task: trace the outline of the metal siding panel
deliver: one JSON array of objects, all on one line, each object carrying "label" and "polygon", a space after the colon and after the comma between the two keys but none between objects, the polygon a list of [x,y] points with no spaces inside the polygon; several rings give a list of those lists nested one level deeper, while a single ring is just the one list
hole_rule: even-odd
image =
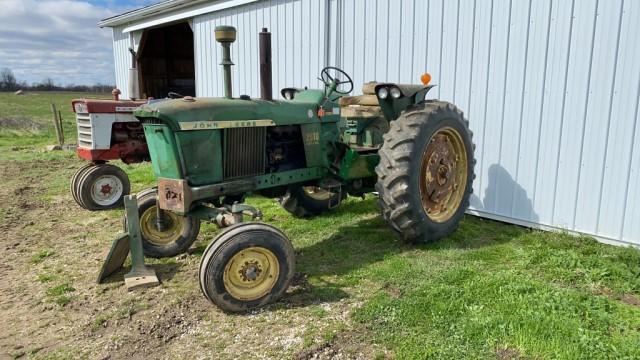
[{"label": "metal siding panel", "polygon": [[[444,3],[442,12],[443,16],[442,21],[442,31],[441,38],[442,40],[440,54],[441,58],[440,77],[438,84],[440,91],[440,99],[453,102],[455,88],[456,66],[456,59],[458,31],[457,27],[458,19],[458,2],[449,0]],[[416,73],[408,77],[407,82],[412,83],[419,83],[421,73]]]},{"label": "metal siding panel", "polygon": [[483,204],[486,211],[504,215],[507,209],[497,209],[497,197],[503,192],[499,184],[508,182],[510,176],[500,164],[500,147],[502,132],[504,97],[504,89],[507,80],[506,73],[508,58],[509,25],[511,8],[508,0],[494,0],[492,8],[491,37],[489,41],[489,61],[487,70],[489,79],[487,84],[485,116],[484,145],[480,150],[482,154],[481,166],[478,170],[485,181]]},{"label": "metal siding panel", "polygon": [[640,28],[635,20],[640,17],[640,1],[625,1],[618,58],[619,64],[614,92],[614,104],[612,114],[612,123],[616,127],[610,131],[610,138],[617,140],[609,142],[614,147],[608,153],[607,162],[610,166],[605,173],[605,179],[602,196],[606,196],[601,212],[601,233],[640,245],[640,180],[640,146],[639,142],[640,134],[639,108],[640,104],[640,64],[637,60],[640,56],[640,48],[636,45],[640,35]]},{"label": "metal siding panel", "polygon": [[414,19],[414,28],[413,33],[414,39],[413,57],[412,62],[413,66],[412,71],[413,74],[425,72],[431,72],[431,70],[427,68],[426,64],[427,50],[429,45],[428,42],[428,25],[429,21],[428,6],[428,1],[420,0],[416,0],[414,6],[415,10]]},{"label": "metal siding panel", "polygon": [[575,224],[573,229],[590,233],[596,233],[599,208],[599,190],[601,185],[604,156],[606,151],[609,116],[611,82],[614,75],[617,31],[620,12],[620,1],[600,1],[598,7],[596,18],[595,42],[593,48],[593,65],[591,73],[591,87],[589,91],[590,100],[587,105],[583,143],[583,148],[578,186],[578,193]]},{"label": "metal siding panel", "polygon": [[500,147],[500,165],[504,170],[504,177],[498,178],[497,187],[500,191],[500,195],[496,197],[496,206],[502,214],[513,217],[513,208],[516,197],[520,203],[524,203],[528,200],[528,196],[520,186],[514,180],[518,176],[519,148],[521,138],[523,91],[524,83],[527,72],[527,53],[528,43],[530,2],[514,6],[520,1],[511,2],[511,20],[509,26],[508,60],[506,68],[505,87],[502,108],[502,116],[503,120]]},{"label": "metal siding panel", "polygon": [[549,29],[549,14],[552,6],[548,0],[543,1],[533,0],[531,6],[526,52],[527,75],[524,80],[522,103],[521,134],[519,145],[518,166],[514,180],[518,186],[513,194],[511,214],[513,218],[536,222],[537,216],[531,200],[535,191],[535,183],[539,144],[539,138],[541,122],[541,110],[543,106],[544,77],[547,60],[547,48]]},{"label": "metal siding panel", "polygon": [[128,88],[128,70],[130,66],[130,54],[128,50],[130,46],[130,39],[128,33],[122,33],[123,27],[115,27],[112,29],[113,41],[114,62],[115,72],[116,86],[121,92],[121,98],[125,99],[129,99]]},{"label": "metal siding panel", "polygon": [[[428,23],[427,40],[428,44],[426,56],[426,66],[433,78],[433,82],[438,85],[442,83],[442,32],[444,23],[443,14],[444,9],[443,0],[428,0]],[[441,94],[440,85],[431,91],[436,98],[440,98]]]},{"label": "metal siding panel", "polygon": [[591,78],[588,74],[591,67],[591,55],[593,50],[594,16],[596,0],[586,1],[575,1],[573,17],[573,28],[571,42],[571,53],[568,65],[567,84],[570,84],[565,92],[565,105],[563,126],[561,132],[566,135],[561,138],[558,159],[558,167],[554,218],[554,224],[560,228],[572,229],[575,218],[577,191],[584,125],[584,121]]},{"label": "metal siding panel", "polygon": [[474,142],[476,145],[476,172],[478,176],[474,183],[474,191],[470,201],[472,208],[479,210],[484,210],[484,206],[482,198],[485,194],[483,183],[486,185],[481,171],[483,162],[482,151],[485,144],[485,138],[484,129],[486,121],[485,111],[486,107],[486,98],[487,86],[490,80],[488,70],[490,57],[489,53],[491,33],[492,12],[493,2],[479,0],[476,4],[474,18],[475,16],[475,34],[477,35],[474,40],[473,47],[472,64],[470,86],[470,99],[468,111],[473,116],[473,120],[470,124],[470,128],[475,133]]},{"label": "metal siding panel", "polygon": [[534,211],[538,222],[547,225],[552,223],[554,201],[553,194],[556,187],[558,149],[563,119],[562,114],[566,68],[569,45],[569,35],[571,27],[571,17],[572,1],[553,1],[550,15],[547,64],[545,71],[543,103],[540,121],[540,129],[535,192],[533,196]]},{"label": "metal siding panel", "polygon": [[453,102],[464,111],[467,118],[470,122],[473,121],[470,111],[470,85],[472,73],[472,60],[475,36],[475,26],[474,22],[475,18],[475,0],[459,0],[458,12],[459,12],[457,49],[456,52],[456,67]]},{"label": "metal siding panel", "polygon": [[638,88],[635,108],[635,128],[632,147],[632,156],[629,165],[626,195],[626,201],[623,206],[625,210],[624,221],[622,225],[622,240],[639,245],[640,245],[640,154],[640,127],[640,113],[638,110],[638,105],[640,102],[640,77],[636,81]]}]

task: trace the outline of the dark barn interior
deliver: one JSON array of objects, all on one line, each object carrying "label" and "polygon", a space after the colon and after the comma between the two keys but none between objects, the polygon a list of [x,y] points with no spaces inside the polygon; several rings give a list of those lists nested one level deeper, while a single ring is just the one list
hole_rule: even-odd
[{"label": "dark barn interior", "polygon": [[188,23],[184,22],[162,27],[146,30],[142,37],[138,54],[138,61],[140,81],[140,91],[143,97],[164,98],[171,92],[186,96],[195,96],[195,77],[193,33]]}]

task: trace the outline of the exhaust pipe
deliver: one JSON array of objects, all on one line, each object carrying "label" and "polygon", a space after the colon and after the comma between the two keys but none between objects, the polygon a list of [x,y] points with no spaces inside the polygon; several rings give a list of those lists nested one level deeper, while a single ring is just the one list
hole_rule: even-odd
[{"label": "exhaust pipe", "polygon": [[140,98],[140,93],[139,80],[137,68],[136,63],[137,65],[136,52],[132,48],[128,48],[131,55],[131,67],[128,71],[128,91],[130,100],[135,100]]},{"label": "exhaust pipe", "polygon": [[230,50],[230,46],[236,39],[236,29],[231,26],[217,26],[215,29],[215,40],[222,44],[223,52],[223,58],[220,64],[223,66],[224,80],[224,85],[225,97],[229,99],[232,98],[231,66],[235,64],[231,61]]},{"label": "exhaust pipe", "polygon": [[273,100],[272,91],[272,63],[271,40],[271,34],[267,28],[263,28],[259,35],[260,80],[261,98],[265,100]]}]

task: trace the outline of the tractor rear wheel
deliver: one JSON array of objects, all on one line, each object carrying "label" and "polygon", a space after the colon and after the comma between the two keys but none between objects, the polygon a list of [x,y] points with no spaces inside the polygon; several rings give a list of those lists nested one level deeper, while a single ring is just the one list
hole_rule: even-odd
[{"label": "tractor rear wheel", "polygon": [[337,193],[329,191],[319,187],[294,185],[290,186],[286,194],[278,200],[280,205],[290,213],[297,217],[308,217],[318,215],[331,209],[337,207],[346,196],[346,193],[341,191]]},{"label": "tractor rear wheel", "polygon": [[[162,211],[164,229],[158,229],[157,194],[157,188],[151,188],[138,193],[136,197],[140,222],[140,229],[144,255],[148,257],[157,258],[161,258],[172,257],[186,252],[196,239],[200,229],[200,221],[192,216],[181,216],[169,211]],[[126,216],[123,219],[124,230],[128,231]]]},{"label": "tractor rear wheel", "polygon": [[295,258],[293,246],[287,237],[275,227],[261,223],[240,223],[227,228],[214,239],[205,250],[199,268],[199,281],[201,290],[207,299],[223,310],[229,312],[244,312],[277,300],[283,295],[293,277],[295,268]]},{"label": "tractor rear wheel", "polygon": [[72,186],[75,185],[75,195],[79,201],[77,202],[84,208],[92,211],[113,209],[122,205],[124,196],[129,194],[130,190],[130,183],[128,177],[124,171],[116,166],[108,164],[98,164],[82,168],[78,171],[72,180]]},{"label": "tractor rear wheel", "polygon": [[390,123],[390,130],[384,137],[384,142],[379,152],[380,162],[376,169],[378,177],[376,189],[379,194],[378,203],[384,218],[400,237],[410,242],[430,242],[444,237],[456,230],[468,206],[474,177],[474,147],[471,133],[461,111],[450,103],[438,101],[427,101],[405,112],[396,120]]}]

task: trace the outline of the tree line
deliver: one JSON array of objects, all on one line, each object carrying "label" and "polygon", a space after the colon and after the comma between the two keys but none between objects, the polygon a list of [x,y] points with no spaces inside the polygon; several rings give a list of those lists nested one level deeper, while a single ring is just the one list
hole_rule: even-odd
[{"label": "tree line", "polygon": [[15,91],[19,90],[28,91],[63,91],[86,92],[109,92],[116,86],[112,85],[99,84],[91,85],[78,85],[70,84],[63,86],[55,84],[52,78],[45,78],[42,82],[29,85],[26,81],[18,81],[10,68],[3,68],[0,72],[0,91]]}]

